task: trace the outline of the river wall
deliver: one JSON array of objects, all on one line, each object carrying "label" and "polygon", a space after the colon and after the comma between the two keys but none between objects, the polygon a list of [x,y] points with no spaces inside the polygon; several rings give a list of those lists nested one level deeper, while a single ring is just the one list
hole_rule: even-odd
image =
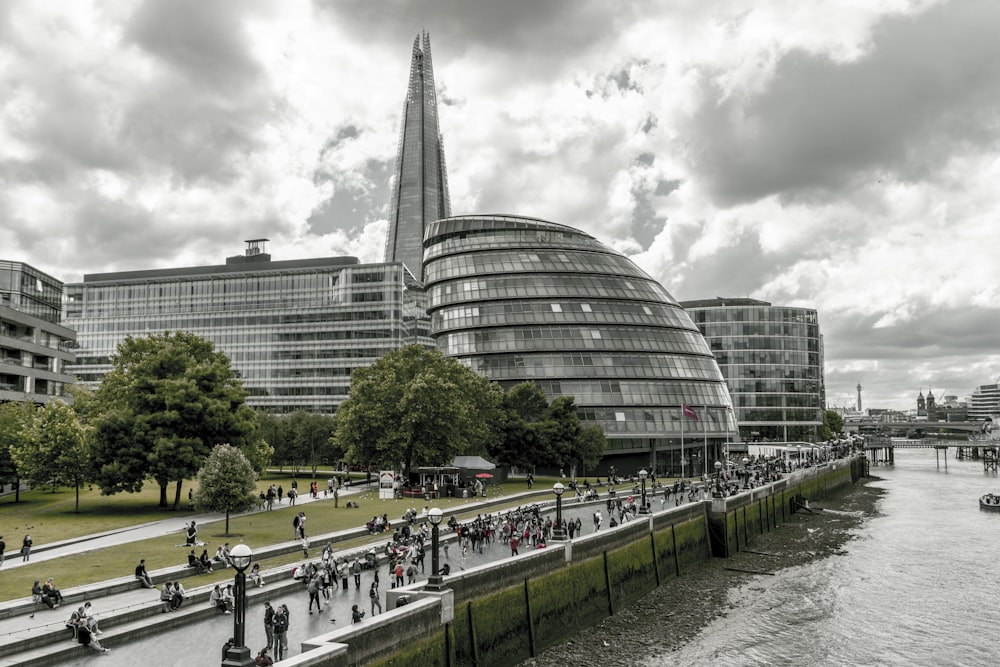
[{"label": "river wall", "polygon": [[[513,666],[594,625],[662,585],[666,585],[692,567],[713,557],[726,557],[750,546],[754,537],[779,527],[793,511],[800,511],[856,482],[864,473],[864,457],[854,457],[795,472],[774,483],[741,494],[669,507],[612,529],[604,530],[567,542],[552,542],[548,547],[514,558],[456,573],[446,579],[447,590],[436,593],[421,590],[420,586],[398,588],[387,592],[389,613],[312,639],[302,645],[302,653],[282,662],[287,667],[303,666],[346,667],[357,665],[378,665],[386,667],[493,667]],[[394,609],[402,595],[409,603]]]}]

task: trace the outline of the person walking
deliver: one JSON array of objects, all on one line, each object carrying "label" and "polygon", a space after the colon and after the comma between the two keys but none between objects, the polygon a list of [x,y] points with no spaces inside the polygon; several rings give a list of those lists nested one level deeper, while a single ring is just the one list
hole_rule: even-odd
[{"label": "person walking", "polygon": [[356,590],[359,590],[361,585],[361,579],[362,567],[357,557],[355,557],[351,565],[351,573],[353,574]]},{"label": "person walking", "polygon": [[519,545],[518,537],[515,535],[513,535],[510,540],[511,557],[519,555],[518,549]]},{"label": "person walking", "polygon": [[275,612],[269,601],[264,604],[264,624],[266,639],[267,640],[266,647],[267,650],[272,649],[274,641],[274,632],[273,634]]},{"label": "person walking", "polygon": [[33,542],[30,534],[26,534],[23,539],[22,544],[21,552],[22,558],[22,562],[28,562],[30,558],[30,553]]},{"label": "person walking", "polygon": [[317,611],[322,611],[322,604],[319,595],[319,575],[315,574],[310,580],[307,585],[307,590],[309,597],[309,615],[313,614],[313,604],[315,601]]},{"label": "person walking", "polygon": [[375,609],[378,608],[378,612],[382,614],[382,608],[379,597],[378,582],[374,580],[371,585],[369,593],[371,604],[371,614],[374,618],[376,614]]}]

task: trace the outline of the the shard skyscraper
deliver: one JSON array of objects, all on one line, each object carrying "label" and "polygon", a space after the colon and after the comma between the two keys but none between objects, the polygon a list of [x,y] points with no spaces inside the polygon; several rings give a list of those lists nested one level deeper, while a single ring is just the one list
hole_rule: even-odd
[{"label": "the shard skyscraper", "polygon": [[423,281],[423,237],[426,226],[433,221],[450,216],[450,205],[443,145],[438,122],[438,115],[429,36],[428,32],[422,32],[414,42],[409,80],[402,118],[394,175],[385,257],[385,261],[402,261],[417,280]]}]

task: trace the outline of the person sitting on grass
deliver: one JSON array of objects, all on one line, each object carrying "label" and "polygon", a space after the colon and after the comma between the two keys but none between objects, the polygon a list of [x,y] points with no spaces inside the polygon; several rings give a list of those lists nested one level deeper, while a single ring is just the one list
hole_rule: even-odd
[{"label": "person sitting on grass", "polygon": [[145,568],[145,559],[141,559],[138,566],[135,569],[135,578],[140,581],[141,585],[146,588],[151,588],[155,589],[155,586]]},{"label": "person sitting on grass", "polygon": [[259,563],[255,562],[251,568],[247,576],[249,579],[259,587],[263,587],[265,583],[260,572],[260,568]]},{"label": "person sitting on grass", "polygon": [[209,573],[213,573],[213,567],[212,562],[210,558],[207,553],[207,549],[204,549],[199,559],[202,569],[202,571]]},{"label": "person sitting on grass", "polygon": [[102,646],[88,627],[85,619],[81,619],[78,623],[76,636],[79,643],[90,648],[99,653],[107,653],[111,650]]},{"label": "person sitting on grass", "polygon": [[216,584],[210,594],[209,603],[213,605],[222,613],[227,614],[231,613],[225,600],[224,600],[220,585]]},{"label": "person sitting on grass", "polygon": [[173,583],[169,581],[166,581],[161,592],[160,599],[163,602],[162,613],[173,611],[172,605],[173,593]]},{"label": "person sitting on grass", "polygon": [[204,567],[193,549],[192,549],[188,556],[188,566],[196,570],[200,574],[204,572]]},{"label": "person sitting on grass", "polygon": [[46,598],[52,601],[50,608],[58,607],[63,601],[63,597],[59,589],[56,588],[53,578],[50,577],[42,587],[43,595]]}]

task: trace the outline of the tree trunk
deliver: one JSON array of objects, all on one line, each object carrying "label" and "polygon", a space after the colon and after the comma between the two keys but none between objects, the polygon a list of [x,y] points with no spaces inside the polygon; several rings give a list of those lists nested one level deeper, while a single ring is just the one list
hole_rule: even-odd
[{"label": "tree trunk", "polygon": [[75,512],[79,514],[80,490],[80,483],[81,482],[77,481],[75,487]]},{"label": "tree trunk", "polygon": [[225,535],[229,537],[229,522],[230,514],[228,510],[227,509],[226,514]]},{"label": "tree trunk", "polygon": [[158,480],[160,490],[160,494],[159,507],[164,508],[168,507],[167,498],[167,483]]},{"label": "tree trunk", "polygon": [[21,483],[21,479],[18,475],[15,479],[15,502],[19,502],[19,495]]},{"label": "tree trunk", "polygon": [[173,511],[177,511],[179,508],[181,498],[182,486],[183,480],[179,479],[176,481],[175,496],[173,507]]}]

